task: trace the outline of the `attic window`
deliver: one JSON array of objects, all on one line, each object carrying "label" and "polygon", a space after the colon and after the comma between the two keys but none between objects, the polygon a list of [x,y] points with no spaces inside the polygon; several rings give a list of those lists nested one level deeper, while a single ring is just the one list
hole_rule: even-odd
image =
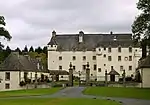
[{"label": "attic window", "polygon": [[117,39],[117,37],[115,35],[113,40],[116,41]]}]

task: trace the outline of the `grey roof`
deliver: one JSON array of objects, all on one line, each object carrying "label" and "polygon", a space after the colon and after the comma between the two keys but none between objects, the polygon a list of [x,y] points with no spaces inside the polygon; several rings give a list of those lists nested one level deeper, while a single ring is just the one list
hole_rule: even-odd
[{"label": "grey roof", "polygon": [[20,70],[25,71],[23,70],[28,71],[41,71],[41,70],[37,68],[37,63],[32,61],[34,60],[33,59],[31,60],[30,60],[26,57],[22,55],[18,55],[20,54],[17,52],[12,52],[4,61],[1,65],[0,63],[0,71],[7,70],[11,70],[9,71],[14,70]]},{"label": "grey roof", "polygon": [[120,75],[118,72],[113,69],[114,70],[112,70],[107,74],[110,75]]},{"label": "grey roof", "polygon": [[144,59],[140,60],[139,63],[138,69],[143,68],[150,68],[150,55],[148,56]]},{"label": "grey roof", "polygon": [[[84,34],[83,37],[83,43],[79,43],[79,38],[78,40],[79,34],[67,34],[65,35],[58,35],[52,36],[52,37],[49,43],[47,44],[50,45],[58,45],[57,50],[68,51],[75,50],[79,51],[83,50],[87,50],[89,51],[93,50],[97,47],[110,47],[108,46],[114,47],[118,47],[119,45],[123,47],[126,47],[133,46],[132,34]],[[113,39],[116,38],[116,40]]]}]

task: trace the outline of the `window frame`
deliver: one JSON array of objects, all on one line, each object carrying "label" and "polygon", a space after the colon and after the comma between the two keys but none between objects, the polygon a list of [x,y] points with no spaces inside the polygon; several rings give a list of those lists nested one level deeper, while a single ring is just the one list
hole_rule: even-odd
[{"label": "window frame", "polygon": [[112,61],[112,56],[108,56],[108,61]]},{"label": "window frame", "polygon": [[60,64],[59,66],[59,70],[62,70],[62,66]]},{"label": "window frame", "polygon": [[96,60],[96,56],[93,56],[92,59],[95,60]]},{"label": "window frame", "polygon": [[72,56],[72,60],[76,60],[76,56]]},{"label": "window frame", "polygon": [[62,56],[59,56],[59,60],[62,60]]},{"label": "window frame", "polygon": [[5,89],[10,89],[10,83],[5,83]]},{"label": "window frame", "polygon": [[96,71],[97,69],[97,65],[95,63],[93,66],[93,70]]},{"label": "window frame", "polygon": [[121,56],[118,56],[118,61],[121,61]]},{"label": "window frame", "polygon": [[10,81],[10,72],[5,72],[5,79],[6,81]]},{"label": "window frame", "polygon": [[129,56],[129,61],[132,61],[132,56]]}]

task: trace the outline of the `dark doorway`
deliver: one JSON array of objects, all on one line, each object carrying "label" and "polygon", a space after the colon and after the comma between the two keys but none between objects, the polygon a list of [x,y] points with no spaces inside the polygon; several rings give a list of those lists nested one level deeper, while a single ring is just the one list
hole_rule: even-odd
[{"label": "dark doorway", "polygon": [[110,80],[111,82],[115,82],[115,75],[110,75]]},{"label": "dark doorway", "polygon": [[59,81],[59,75],[56,75],[56,82]]}]

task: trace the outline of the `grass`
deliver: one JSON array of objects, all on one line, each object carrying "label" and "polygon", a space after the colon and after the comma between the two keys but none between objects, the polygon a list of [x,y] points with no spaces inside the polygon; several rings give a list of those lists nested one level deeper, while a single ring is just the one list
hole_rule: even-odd
[{"label": "grass", "polygon": [[61,89],[62,88],[45,88],[41,89],[34,89],[20,90],[6,91],[4,91],[0,92],[0,98],[3,97],[7,97],[20,96],[24,96],[37,95],[53,94],[54,93]]},{"label": "grass", "polygon": [[121,87],[123,88],[119,87],[90,87],[86,88],[83,92],[85,93],[83,94],[97,95],[101,96],[116,97],[120,97],[129,98],[144,99],[150,99],[150,89],[138,88],[125,88]]},{"label": "grass", "polygon": [[7,98],[7,101],[3,99],[2,101],[0,98],[0,105],[121,105],[117,102],[108,100],[92,99],[76,98],[33,98],[29,99],[10,99],[8,100]]}]

